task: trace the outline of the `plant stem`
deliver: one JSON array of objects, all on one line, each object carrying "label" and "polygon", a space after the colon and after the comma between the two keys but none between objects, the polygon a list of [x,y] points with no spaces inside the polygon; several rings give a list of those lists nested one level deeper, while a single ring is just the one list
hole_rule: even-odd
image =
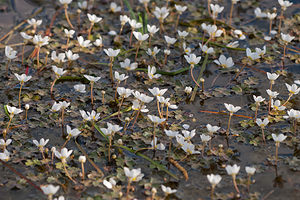
[{"label": "plant stem", "polygon": [[38,45],[37,50],[37,69],[39,69],[39,65],[40,65],[39,59],[40,47]]},{"label": "plant stem", "polygon": [[156,135],[155,131],[156,123],[154,123],[153,130],[153,145],[154,151],[156,148],[155,139]]},{"label": "plant stem", "polygon": [[211,190],[211,199],[213,200],[214,198],[214,193],[215,185],[212,185]]},{"label": "plant stem", "polygon": [[229,117],[227,129],[226,131],[226,135],[227,139],[229,138],[230,124],[233,113],[230,112]]},{"label": "plant stem", "polygon": [[284,106],[288,103],[290,99],[293,95],[293,93],[290,93],[288,98],[285,102],[285,103],[281,105]]},{"label": "plant stem", "polygon": [[61,113],[61,126],[62,134],[62,138],[64,135],[64,108],[62,108]]},{"label": "plant stem", "polygon": [[248,175],[247,184],[247,189],[249,193],[250,191],[251,177],[251,176],[252,175]]},{"label": "plant stem", "polygon": [[269,29],[269,33],[271,36],[272,24],[272,19],[270,19]]},{"label": "plant stem", "polygon": [[51,85],[50,93],[51,97],[51,99],[55,100],[55,98],[53,94],[53,88],[55,84],[58,79],[56,78]]},{"label": "plant stem", "polygon": [[275,155],[275,164],[277,167],[278,157],[278,152],[279,144],[281,143],[277,142],[276,142],[275,146],[276,144]]},{"label": "plant stem", "polygon": [[70,139],[70,138],[69,136],[63,145],[62,145],[61,149],[63,149],[69,141]]},{"label": "plant stem", "polygon": [[77,184],[77,182],[72,178],[68,172],[66,167],[66,163],[64,162],[62,162],[63,164],[64,169],[67,176],[74,184]]},{"label": "plant stem", "polygon": [[129,193],[131,185],[131,181],[129,180],[128,182],[126,194],[126,200],[129,200]]},{"label": "plant stem", "polygon": [[118,117],[120,120],[120,113],[121,107],[125,98],[125,96],[122,96],[121,103],[120,101],[118,112]]},{"label": "plant stem", "polygon": [[6,64],[6,75],[8,78],[9,63],[10,65],[11,60],[9,58]]},{"label": "plant stem", "polygon": [[180,14],[178,14],[176,21],[175,28],[175,32],[177,30],[179,22],[180,16]]},{"label": "plant stem", "polygon": [[237,193],[240,194],[240,192],[237,185],[236,180],[236,175],[234,175],[236,174],[232,175],[233,181],[234,186]]},{"label": "plant stem", "polygon": [[113,84],[114,83],[113,72],[112,70],[114,59],[113,57],[110,57],[110,66],[109,64],[110,70],[110,75],[111,83]]},{"label": "plant stem", "polygon": [[137,48],[135,56],[135,63],[137,61],[137,57],[139,49],[141,45],[141,42],[138,42]]},{"label": "plant stem", "polygon": [[23,82],[20,83],[19,97],[18,99],[19,103],[19,109],[21,109],[21,92],[23,84]]},{"label": "plant stem", "polygon": [[88,30],[88,39],[91,40],[91,32],[94,25],[94,23],[91,23],[90,28]]},{"label": "plant stem", "polygon": [[81,162],[82,174],[82,180],[86,179],[85,178],[85,173],[84,166],[84,162]]},{"label": "plant stem", "polygon": [[208,54],[206,54],[205,57],[204,61],[201,68],[197,81],[198,85],[197,83],[193,90],[193,92],[190,99],[191,102],[194,101],[197,91],[199,86],[200,80],[202,78],[203,74],[204,70],[205,72],[207,62],[208,60]]},{"label": "plant stem", "polygon": [[133,32],[134,30],[132,28],[130,36],[129,46],[131,47],[132,42]]},{"label": "plant stem", "polygon": [[91,94],[91,101],[92,107],[94,105],[94,101],[93,92],[93,87],[94,83],[95,82],[91,81],[91,92],[90,90]]},{"label": "plant stem", "polygon": [[22,47],[22,66],[24,63],[24,55],[25,45],[25,41]]},{"label": "plant stem", "polygon": [[281,28],[283,16],[283,10],[281,6],[281,12],[279,18],[280,19],[278,29],[278,34],[282,33],[281,32]]},{"label": "plant stem", "polygon": [[254,123],[256,122],[258,112],[259,104],[260,103],[256,103],[256,108],[255,112]]},{"label": "plant stem", "polygon": [[262,132],[262,136],[264,144],[266,144],[265,136],[264,132],[264,128],[262,126],[261,128]]},{"label": "plant stem", "polygon": [[108,154],[108,162],[110,162],[110,159],[111,155],[110,157],[111,152],[110,152],[112,140],[112,135],[109,136],[109,141]]},{"label": "plant stem", "polygon": [[230,26],[232,22],[232,17],[234,5],[231,1],[230,15],[229,23],[229,27]]},{"label": "plant stem", "polygon": [[14,115],[10,115],[10,119],[8,123],[7,127],[5,131],[3,131],[3,136],[4,140],[6,140],[6,136],[10,126],[13,116]]},{"label": "plant stem", "polygon": [[68,15],[68,11],[67,10],[68,6],[66,3],[64,6],[65,16],[68,23],[71,28],[74,29],[73,25],[71,23]]},{"label": "plant stem", "polygon": [[120,30],[119,35],[120,36],[123,30],[124,26],[122,23]]},{"label": "plant stem", "polygon": [[152,47],[151,46],[151,44],[152,34],[149,34],[149,37],[148,48]]},{"label": "plant stem", "polygon": [[162,113],[161,115],[160,107],[158,99],[157,100],[157,107],[160,118],[163,118]]}]

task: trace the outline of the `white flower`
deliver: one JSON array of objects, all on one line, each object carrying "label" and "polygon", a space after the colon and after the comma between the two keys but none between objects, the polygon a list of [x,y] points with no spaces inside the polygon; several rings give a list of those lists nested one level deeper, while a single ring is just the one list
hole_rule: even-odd
[{"label": "white flower", "polygon": [[118,93],[121,97],[126,98],[127,98],[132,94],[133,90],[129,89],[125,89],[124,87],[118,87],[117,90]]},{"label": "white flower", "polygon": [[85,39],[81,36],[80,35],[77,39],[80,47],[86,48],[92,46],[92,44],[90,42],[92,41],[88,40],[83,40]]},{"label": "white flower", "polygon": [[267,14],[261,11],[261,10],[258,6],[254,11],[254,12],[256,16],[256,18],[263,18],[267,17]]},{"label": "white flower", "polygon": [[121,7],[116,4],[115,2],[111,2],[110,7],[111,12],[116,13],[116,12],[120,12],[121,11]]},{"label": "white flower", "polygon": [[151,97],[137,91],[131,93],[136,97],[134,98],[136,98],[142,102],[146,103],[150,103],[154,98],[155,97]]},{"label": "white flower", "polygon": [[52,69],[56,75],[56,77],[57,79],[61,77],[61,76],[67,72],[66,70],[63,70],[63,68],[59,68],[53,65],[52,68]]},{"label": "white flower", "polygon": [[258,118],[256,120],[256,124],[262,128],[264,128],[268,125],[269,121],[268,118],[266,118],[263,120],[262,120]]},{"label": "white flower", "polygon": [[208,180],[212,186],[216,186],[221,181],[222,177],[219,175],[209,174],[211,175],[207,175],[207,178]]},{"label": "white flower", "polygon": [[271,73],[267,72],[267,77],[269,80],[274,82],[279,76],[279,74],[273,73]]},{"label": "white flower", "polygon": [[115,57],[119,54],[120,50],[121,49],[117,49],[115,50],[111,48],[107,48],[109,49],[104,49],[104,50],[107,55],[107,56],[111,57]]},{"label": "white flower", "polygon": [[260,57],[260,55],[259,54],[255,52],[251,52],[251,49],[247,48],[246,50],[246,54],[249,59],[254,60],[261,58]]},{"label": "white flower", "polygon": [[234,176],[238,174],[240,169],[240,166],[237,166],[235,163],[233,166],[229,165],[225,166],[227,167],[225,168],[228,174],[229,175],[230,175]]},{"label": "white flower", "polygon": [[141,104],[139,100],[136,99],[132,101],[132,105],[133,103],[132,108],[132,109],[136,111],[140,110],[140,111],[145,113],[150,111],[145,107],[147,106],[143,105],[141,108]]},{"label": "white flower", "polygon": [[286,8],[291,6],[293,3],[288,1],[280,0],[278,0],[278,2],[284,11],[285,9],[286,11]]},{"label": "white flower", "polygon": [[285,119],[290,118],[299,119],[300,117],[300,111],[298,110],[290,109],[292,110],[287,111],[288,116],[284,116],[284,118],[287,118]]},{"label": "white flower", "polygon": [[33,18],[32,19],[28,19],[27,22],[29,24],[33,26],[40,26],[42,24],[42,20],[37,20]]},{"label": "white flower", "polygon": [[253,95],[253,96],[255,103],[259,103],[258,104],[264,101],[266,99],[260,96],[257,96]]},{"label": "white flower", "polygon": [[158,30],[159,32],[159,27],[158,29],[155,25],[149,26],[151,25],[147,24],[147,29],[150,35],[154,35]]},{"label": "white flower", "polygon": [[147,89],[153,94],[151,95],[158,96],[163,96],[168,89],[162,89],[160,90],[159,88],[155,87],[151,89]]},{"label": "white flower", "polygon": [[71,0],[59,0],[60,3],[64,5],[69,4],[73,1]]},{"label": "white flower", "polygon": [[206,127],[209,133],[213,133],[217,132],[220,128],[221,127],[215,126],[213,126],[209,124],[207,124]]},{"label": "white flower", "polygon": [[84,2],[78,2],[78,7],[84,10],[89,9],[91,9],[93,6],[90,2],[89,7],[88,9],[88,2],[86,1],[82,1]]},{"label": "white flower", "polygon": [[168,45],[173,45],[177,40],[177,39],[169,37],[170,36],[164,36],[165,39]]},{"label": "white flower", "polygon": [[12,115],[18,114],[24,111],[22,109],[18,109],[18,108],[12,106],[6,105],[7,110],[10,114],[10,115],[14,116]]},{"label": "white flower", "polygon": [[13,50],[14,49],[9,46],[5,46],[5,53],[6,57],[9,57],[7,58],[11,60],[17,57],[17,51]]},{"label": "white flower", "polygon": [[196,56],[195,54],[192,54],[188,55],[184,55],[185,58],[188,63],[192,66],[193,66],[199,63],[201,59],[201,56],[197,57]]},{"label": "white flower", "polygon": [[0,153],[0,158],[1,160],[6,162],[9,161],[10,157],[10,153],[5,149],[3,153]]},{"label": "white flower", "polygon": [[54,200],[65,200],[64,196],[59,196],[58,198],[54,198]]},{"label": "white flower", "polygon": [[188,130],[190,127],[190,125],[188,124],[183,124],[182,127],[186,130]]},{"label": "white flower", "polygon": [[49,142],[49,139],[46,139],[46,140],[43,138],[41,138],[39,142],[37,140],[33,140],[33,142],[38,148],[43,149],[45,145]]},{"label": "white flower", "polygon": [[56,51],[52,51],[51,56],[51,58],[54,62],[59,63],[63,62],[61,63],[65,62],[65,55],[66,57],[65,53],[59,53],[57,56]]},{"label": "white flower", "polygon": [[66,163],[66,159],[72,154],[73,150],[69,150],[69,152],[67,148],[63,148],[62,150],[61,148],[61,152],[56,151],[54,152],[55,156],[61,160],[63,162],[61,163]]},{"label": "white flower", "polygon": [[192,131],[184,130],[182,130],[183,135],[185,140],[189,140],[188,141],[192,139],[195,135],[196,134],[196,130],[194,128]]},{"label": "white flower", "polygon": [[120,76],[119,72],[115,71],[114,76],[115,74],[115,79],[116,79],[120,82],[125,80],[129,77],[124,74],[121,74]]},{"label": "white flower", "polygon": [[201,45],[203,44],[199,43],[200,48],[202,51],[203,52],[207,54],[213,54],[214,53],[214,49],[211,47],[208,48],[206,45]]},{"label": "white flower", "polygon": [[186,87],[185,86],[184,92],[188,94],[190,94],[192,91],[192,87],[188,87],[190,86]]},{"label": "white flower", "polygon": [[98,17],[94,14],[90,14],[88,13],[87,15],[90,22],[93,24],[100,22],[102,19],[101,17]]},{"label": "white flower", "polygon": [[211,136],[203,134],[201,134],[200,137],[202,142],[206,143],[207,142],[210,140],[211,140]]},{"label": "white flower", "polygon": [[120,15],[120,21],[122,26],[124,26],[128,21],[129,23],[130,18],[126,15]]},{"label": "white flower", "polygon": [[112,189],[116,184],[116,182],[112,177],[108,180],[110,181],[105,180],[103,181],[104,187],[105,185],[108,189]]},{"label": "white flower", "polygon": [[79,55],[77,54],[72,54],[74,53],[70,50],[69,50],[65,52],[65,54],[67,57],[69,61],[74,61],[78,59],[79,57]]},{"label": "white flower", "polygon": [[25,82],[29,81],[32,77],[33,76],[28,76],[25,74],[19,75],[16,73],[13,74],[16,76],[16,77],[21,83],[22,84]]},{"label": "white flower", "polygon": [[235,42],[231,42],[226,45],[228,47],[233,48],[237,48],[239,46],[239,42],[237,41],[233,41]]},{"label": "white flower", "polygon": [[268,95],[272,98],[276,98],[279,94],[278,92],[274,91],[274,92],[269,89],[266,90],[266,91]]},{"label": "white flower", "polygon": [[272,13],[268,12],[267,15],[267,17],[271,20],[275,19],[277,15],[277,13]]},{"label": "white flower", "polygon": [[132,181],[136,182],[140,181],[143,177],[144,175],[145,174],[141,173],[141,169],[140,168],[136,169],[134,169],[130,170],[129,168],[125,167],[124,166],[124,171],[126,176],[128,177],[130,183]]},{"label": "white flower", "polygon": [[40,47],[45,45],[49,44],[49,39],[51,39],[47,36],[43,37],[40,35],[35,35],[33,38],[33,42],[35,45]]},{"label": "white flower", "polygon": [[298,94],[300,91],[300,87],[299,87],[295,84],[290,85],[286,83],[285,84],[290,94]]},{"label": "white flower", "polygon": [[213,5],[215,4],[210,4],[210,7],[212,11],[213,17],[215,20],[217,18],[218,14],[222,12],[224,8],[225,7],[222,7],[217,4]]},{"label": "white flower", "polygon": [[184,31],[182,31],[178,30],[178,33],[179,37],[184,38],[189,34],[188,32]]},{"label": "white flower", "polygon": [[96,121],[100,118],[100,113],[96,113],[96,111],[92,110],[91,114],[90,112],[85,112],[84,110],[80,110],[80,112],[82,116],[83,119],[89,121],[91,120]]},{"label": "white flower", "polygon": [[95,40],[95,42],[93,44],[98,47],[102,47],[103,45],[103,40],[101,36],[99,36],[99,38]]},{"label": "white flower", "polygon": [[181,147],[188,155],[195,154],[199,154],[200,152],[199,151],[195,151],[195,146],[193,144],[186,142],[185,141],[182,147]]},{"label": "white flower", "polygon": [[122,68],[123,68],[129,71],[134,70],[138,67],[138,63],[134,62],[135,63],[131,63],[130,59],[127,58],[123,61],[125,62],[120,62],[121,69]]},{"label": "white flower", "polygon": [[282,105],[281,106],[281,102],[278,100],[275,101],[275,103],[273,99],[271,99],[271,107],[275,110],[280,111],[285,110],[286,107]]},{"label": "white flower", "polygon": [[233,31],[233,32],[235,36],[236,37],[237,37],[241,40],[245,40],[246,38],[246,37],[241,30],[236,29],[236,30]]},{"label": "white flower", "polygon": [[166,130],[164,130],[166,135],[171,138],[175,137],[180,133],[178,131],[174,131],[165,129]]},{"label": "white flower", "polygon": [[247,166],[246,165],[245,170],[247,174],[252,176],[252,174],[253,176],[256,170],[256,168]]},{"label": "white flower", "polygon": [[175,3],[175,8],[180,15],[187,9],[187,6],[176,5]]},{"label": "white flower", "polygon": [[162,75],[160,74],[155,74],[156,72],[156,67],[148,65],[148,77],[151,79],[156,79],[160,77]]},{"label": "white flower", "polygon": [[153,13],[157,19],[161,21],[162,22],[169,14],[169,9],[165,8],[167,7],[158,8],[160,7],[155,7],[155,11]]},{"label": "white flower", "polygon": [[264,44],[263,49],[257,48],[255,48],[257,54],[262,57],[266,52],[266,47]]},{"label": "white flower", "polygon": [[148,118],[155,124],[160,124],[166,120],[165,118],[161,118],[153,115],[147,115]]},{"label": "white flower", "polygon": [[157,49],[159,48],[155,46],[152,51],[149,47],[146,53],[150,56],[151,56],[155,57],[158,52],[159,54],[160,50],[161,49]]},{"label": "white flower", "polygon": [[283,141],[288,137],[282,134],[280,134],[277,136],[276,134],[272,134],[272,136],[273,140],[277,143],[283,142]]},{"label": "white flower", "polygon": [[72,30],[64,29],[64,31],[66,35],[66,37],[71,38],[73,38],[73,36],[75,32],[76,31]]},{"label": "white flower", "polygon": [[157,144],[157,136],[156,138],[155,136],[154,141],[152,139],[151,144],[151,145],[153,149],[157,149],[162,151],[166,149],[165,148],[164,144],[161,143]]},{"label": "white flower", "polygon": [[100,77],[96,77],[88,75],[84,75],[85,78],[91,82],[96,82],[102,78]]},{"label": "white flower", "polygon": [[133,33],[136,39],[140,42],[147,40],[149,36],[148,34],[143,34],[139,32],[134,31]]},{"label": "white flower", "polygon": [[185,54],[190,55],[192,50],[190,49],[192,48],[186,47],[186,43],[184,41],[182,45],[182,46]]},{"label": "white flower", "polygon": [[232,57],[229,57],[227,60],[226,57],[224,55],[220,55],[219,59],[218,60],[214,60],[215,63],[223,68],[230,68],[234,66],[234,61],[233,63]]},{"label": "white flower", "polygon": [[236,106],[236,107],[231,104],[224,103],[225,106],[227,110],[231,113],[232,113],[236,112],[242,108],[240,106]]},{"label": "white flower", "polygon": [[177,192],[177,190],[176,189],[172,189],[169,187],[167,187],[163,185],[161,185],[162,191],[167,195]]},{"label": "white flower", "polygon": [[43,185],[40,187],[46,196],[47,195],[51,195],[51,196],[55,194],[56,194],[60,187],[61,186],[55,186],[51,184],[49,185]]},{"label": "white flower", "polygon": [[61,108],[61,104],[59,103],[54,102],[54,104],[52,106],[51,110],[52,112],[56,112],[60,110]]},{"label": "white flower", "polygon": [[165,49],[164,52],[164,54],[169,55],[170,55],[170,51],[171,52],[169,49]]},{"label": "white flower", "polygon": [[86,156],[79,156],[79,159],[78,159],[80,163],[85,163],[86,161]]},{"label": "white flower", "polygon": [[138,29],[142,27],[143,25],[135,20],[134,19],[130,19],[132,20],[129,20],[129,23],[131,27],[132,31],[136,29]]},{"label": "white flower", "polygon": [[0,139],[0,146],[4,147],[4,150],[10,143],[11,145],[12,139],[8,139],[5,141],[4,139]]},{"label": "white flower", "polygon": [[31,40],[33,37],[29,35],[24,32],[20,32],[20,33],[24,40]]},{"label": "white flower", "polygon": [[76,137],[82,132],[76,128],[75,129],[71,129],[71,128],[68,124],[67,126],[67,132],[68,136],[66,136],[70,138],[72,137]]}]

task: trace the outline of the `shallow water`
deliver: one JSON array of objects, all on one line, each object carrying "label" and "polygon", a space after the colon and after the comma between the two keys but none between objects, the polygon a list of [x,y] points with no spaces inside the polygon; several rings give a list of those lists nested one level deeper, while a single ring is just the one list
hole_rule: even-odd
[{"label": "shallow water", "polygon": [[[300,184],[299,167],[295,170],[287,163],[294,157],[299,158],[299,136],[295,136],[295,142],[282,144],[279,149],[280,160],[277,169],[272,165],[270,160],[275,152],[275,146],[270,134],[283,132],[291,136],[287,131],[290,126],[288,122],[272,123],[266,131],[267,144],[263,145],[261,141],[257,147],[248,143],[256,138],[260,138],[261,131],[256,127],[242,129],[239,123],[243,118],[233,117],[231,127],[232,134],[239,135],[230,137],[229,144],[232,151],[228,156],[193,156],[180,163],[188,172],[189,180],[185,181],[180,171],[168,163],[167,158],[162,152],[156,152],[154,159],[169,167],[170,171],[181,177],[179,182],[162,172],[144,165],[150,166],[145,160],[127,151],[121,152],[115,148],[114,152],[124,164],[136,168],[141,167],[144,174],[157,189],[162,183],[178,190],[175,194],[168,199],[209,199],[210,187],[205,174],[215,173],[222,175],[222,180],[216,189],[218,199],[234,199],[234,189],[231,183],[231,177],[227,175],[224,168],[226,164],[239,164],[241,168],[238,178],[241,182],[245,181],[246,175],[244,166],[256,166],[257,172],[253,177],[256,183],[250,185],[251,198],[249,197],[244,183],[237,183],[242,193],[241,199],[300,199]],[[192,129],[196,129],[198,134],[192,141],[200,147],[201,141],[199,136],[204,130],[207,123],[222,126],[222,131],[214,139],[212,144],[216,150],[221,143],[226,148],[225,133],[229,116],[204,113],[199,111],[225,111],[224,102],[243,107],[238,114],[252,117],[255,113],[248,107],[253,103],[252,94],[266,96],[265,91],[270,87],[265,74],[246,67],[235,82],[231,81],[236,74],[231,71],[221,72],[217,66],[210,62],[204,74],[205,80],[205,90],[213,96],[206,98],[203,94],[197,95],[196,102],[190,103],[186,102],[186,97],[182,91],[185,85],[191,85],[190,74],[186,73],[172,77],[166,77],[163,82],[156,82],[160,88],[169,88],[168,95],[180,102],[178,106],[182,113],[178,112],[181,117],[171,120],[170,124],[185,123],[190,124]],[[38,185],[46,183],[47,176],[41,167],[25,166],[26,160],[32,159],[32,151],[37,158],[41,159],[41,155],[31,143],[32,139],[46,137],[50,139],[49,146],[59,146],[64,143],[59,126],[58,115],[48,112],[53,102],[50,97],[49,92],[51,80],[51,71],[47,69],[43,74],[34,77],[32,81],[23,90],[22,94],[31,95],[30,103],[34,109],[29,112],[29,125],[21,121],[24,126],[9,134],[18,143],[13,148],[14,162],[10,163],[15,169],[28,176]],[[0,35],[3,35],[21,21],[37,10],[40,6],[44,6],[44,10],[38,16],[43,19],[45,24],[49,24],[54,11],[51,4],[38,1],[20,0],[16,1],[12,0],[1,5],[8,5],[0,15]],[[19,178],[3,166],[1,170],[0,183],[0,199],[40,199],[44,196],[33,188],[19,182]],[[63,81],[56,84],[55,89],[55,95],[71,100],[75,104],[67,114],[65,125],[71,123],[73,127],[81,125],[81,118],[78,113],[79,109],[91,110],[89,94],[85,97],[73,91],[73,85],[79,83],[75,81]],[[93,65],[80,61],[74,66],[83,68],[91,74],[101,75],[101,83],[95,85],[96,104],[102,117],[118,110],[113,103],[102,105],[101,100],[101,90],[105,90],[109,100],[113,98],[113,89],[109,83],[106,65]],[[114,163],[110,167],[103,158],[105,155],[104,151],[105,143],[103,138],[98,134],[87,132],[85,136],[77,140],[104,172],[106,176],[117,173],[121,166]],[[69,199],[85,199],[89,196],[95,199],[101,199],[98,195],[109,191],[98,186],[72,188],[70,180],[61,178],[55,181],[55,174],[50,174],[53,183],[61,183],[64,189],[59,192]],[[19,87],[11,75],[8,80],[1,74],[1,82],[7,83],[0,86],[0,101],[2,105],[12,101],[16,106]],[[284,83],[300,79],[300,65],[288,61],[286,69],[288,76],[279,78],[278,83],[274,86],[274,90],[279,91],[281,98],[286,99],[288,95]],[[141,139],[141,131],[151,132],[152,128],[147,121],[145,115],[138,126],[125,137],[129,146],[139,145],[144,147],[148,145],[130,139],[132,134]],[[129,78],[127,85],[140,91],[145,90],[149,87],[144,78],[145,74],[139,73]],[[169,57],[170,63],[168,70],[180,69],[186,64],[184,59],[177,52]],[[235,14],[242,17],[241,24],[253,19],[253,9],[243,8],[238,4]],[[276,57],[272,64],[260,63],[253,66],[266,72],[274,72],[280,68],[280,64],[273,64],[281,59]],[[233,87],[245,82],[249,77],[257,77],[257,83],[245,88],[242,92],[234,92]],[[249,28],[254,27],[264,33],[268,31],[265,20],[255,20],[247,24]],[[90,63],[99,62],[107,62],[106,56],[102,53],[97,55],[88,55],[82,58]],[[135,196],[139,199],[145,199],[148,189],[143,186],[144,182],[136,185]],[[253,39],[248,42],[240,42],[240,48],[263,46],[263,41]],[[291,17],[300,11],[299,4],[294,0],[295,5],[288,9],[285,16]],[[223,51],[237,60],[246,53],[230,50]],[[270,8],[271,2],[278,7],[277,2],[264,0],[258,4],[263,10]],[[71,141],[67,144],[68,149],[73,149],[76,156],[81,155],[75,143]],[[118,18],[114,15],[109,25],[101,27],[107,30],[112,27],[117,31],[116,27],[110,25],[118,22]],[[294,109],[300,109],[299,97],[295,96],[292,101]],[[25,67],[19,63],[10,69],[23,72]],[[4,113],[0,113],[1,127],[5,126],[7,119]],[[111,46],[112,38],[104,34],[105,46]],[[187,14],[181,17],[184,22],[194,19],[193,15]],[[11,43],[21,42],[21,38],[17,36],[12,36]],[[269,112],[265,109],[259,111],[259,116],[266,116]],[[192,45],[197,46],[200,40],[187,40]],[[152,158],[153,152],[149,150],[141,152]],[[88,163],[86,170],[90,172],[95,169]],[[228,15],[228,5],[220,18]],[[79,167],[79,163],[73,160],[70,165]],[[156,109],[155,103],[150,103],[149,109]],[[112,122],[122,124],[115,116]],[[159,46],[163,46],[161,41],[152,41]],[[28,55],[32,52],[32,47],[25,50]],[[123,32],[129,35],[130,29],[125,28]],[[249,1],[249,6],[257,5],[254,1]],[[195,68],[194,74],[198,74],[201,68]],[[168,139],[163,137],[162,141],[168,144]],[[59,27],[67,24],[59,21]],[[35,70],[30,68],[29,73],[34,74]],[[108,17],[112,17],[109,13],[103,12]],[[196,54],[200,54],[200,50],[195,50]],[[1,69],[5,70],[4,62]],[[151,141],[145,138],[145,143]],[[175,36],[171,31],[168,34]],[[104,127],[103,121],[100,127]],[[80,74],[73,71],[75,75]],[[240,64],[236,65],[241,68]]]}]

